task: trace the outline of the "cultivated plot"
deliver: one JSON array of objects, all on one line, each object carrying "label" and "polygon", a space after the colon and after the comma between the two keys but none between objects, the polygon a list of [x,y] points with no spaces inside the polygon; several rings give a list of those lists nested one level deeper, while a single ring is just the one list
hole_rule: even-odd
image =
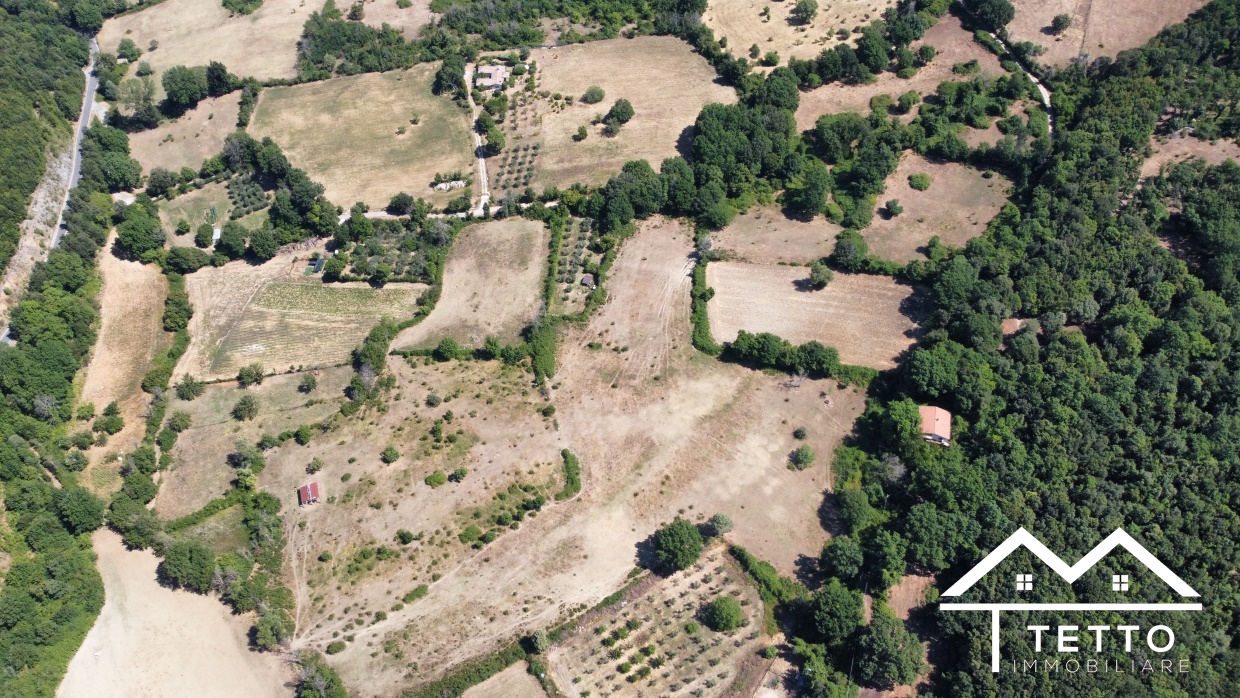
[{"label": "cultivated plot", "polygon": [[[605,91],[604,101],[593,105],[578,101],[558,111],[542,107],[535,109],[515,135],[508,138],[510,147],[532,141],[543,143],[533,183],[537,190],[549,184],[564,188],[576,182],[600,184],[629,160],[647,159],[656,170],[663,159],[677,154],[677,144],[688,142],[685,131],[691,127],[703,105],[714,102],[735,103],[736,91],[717,82],[714,69],[683,41],[670,37],[641,37],[633,40],[615,39],[532,51],[531,59],[537,61],[539,90],[579,97],[593,84]],[[598,114],[605,114],[620,97],[631,101],[635,114],[614,138],[601,135],[602,126],[590,124]],[[580,126],[586,126],[589,136],[580,142],[573,139]]]},{"label": "cultivated plot", "polygon": [[788,217],[777,207],[754,207],[745,214],[737,216],[728,227],[711,235],[712,250],[733,255],[739,260],[767,264],[783,262],[804,263],[827,256],[834,249],[835,237],[843,229],[819,215],[808,221]]},{"label": "cultivated plot", "polygon": [[917,304],[912,287],[883,276],[837,273],[831,283],[823,290],[806,290],[802,283],[808,276],[808,269],[801,267],[719,262],[707,266],[707,284],[716,291],[708,306],[713,337],[718,341],[733,341],[741,329],[752,333],[771,332],[795,344],[816,340],[837,350],[843,363],[882,369],[893,368],[899,356],[914,343],[917,335]]},{"label": "cultivated plot", "polygon": [[863,85],[827,84],[800,96],[800,105],[796,113],[797,128],[802,130],[811,128],[822,114],[850,112],[868,113],[870,100],[878,94],[889,94],[895,97],[911,90],[924,96],[932,94],[941,82],[955,80],[967,80],[971,77],[952,73],[953,65],[977,59],[980,68],[976,75],[994,77],[1005,74],[996,57],[973,40],[973,34],[962,27],[959,19],[948,13],[938,20],[934,27],[928,30],[921,40],[913,44],[914,50],[925,44],[933,45],[938,53],[930,64],[921,68],[912,79],[901,79],[891,72],[880,73],[875,82]]},{"label": "cultivated plot", "polygon": [[270,137],[281,145],[291,162],[326,187],[327,198],[344,207],[361,200],[376,210],[385,207],[393,195],[403,191],[437,204],[443,204],[461,192],[437,192],[430,187],[435,173],[472,172],[474,165],[470,116],[445,96],[434,95],[430,90],[438,64],[425,64],[408,70],[343,77],[291,87],[272,88],[263,91],[249,131],[257,138]]},{"label": "cultivated plot", "polygon": [[[194,235],[197,228],[203,224],[221,225],[230,219],[229,214],[232,208],[225,183],[217,182],[178,196],[170,201],[161,201],[159,205],[160,218],[172,246],[194,246]],[[182,220],[189,221],[191,228],[190,233],[183,235],[175,235],[176,224]]]},{"label": "cultivated plot", "polygon": [[430,346],[449,336],[468,346],[481,346],[488,335],[510,343],[538,314],[550,234],[542,222],[514,218],[470,226],[461,231],[449,252],[444,271],[443,292],[433,311],[425,320],[401,333],[392,344],[396,348]]},{"label": "cultivated plot", "polygon": [[[321,9],[321,5],[307,4],[302,0],[267,0],[251,15],[233,15],[218,2],[204,2],[200,0],[165,0],[141,11],[116,17],[105,22],[98,36],[100,50],[114,52],[121,39],[130,38],[144,51],[140,59],[152,66],[159,99],[163,96],[160,77],[167,68],[179,65],[204,66],[212,61],[220,61],[234,74],[262,79],[291,78],[296,76],[296,44],[311,13]],[[151,41],[157,42],[157,48],[149,50]]]},{"label": "cultivated plot", "polygon": [[241,92],[237,91],[221,97],[203,100],[196,108],[187,112],[176,120],[164,123],[157,128],[130,135],[131,155],[142,164],[144,172],[148,174],[154,168],[163,168],[179,173],[184,166],[198,171],[204,160],[220,153],[226,136],[236,130],[237,119]]},{"label": "cultivated plot", "polygon": [[[885,182],[886,192],[880,197],[880,201],[897,200],[904,211],[897,216],[891,216],[880,203],[878,213],[869,227],[861,231],[871,251],[886,259],[901,262],[925,258],[925,247],[932,237],[938,236],[945,245],[961,247],[970,239],[983,233],[986,224],[999,212],[1006,200],[1006,191],[1010,184],[1005,178],[993,174],[988,180],[981,172],[957,163],[931,162],[911,151],[904,155],[897,169]],[[930,187],[922,192],[911,187],[909,177],[915,174],[925,174],[931,178]]]},{"label": "cultivated plot", "polygon": [[[1029,41],[1046,47],[1047,51],[1036,59],[1045,64],[1061,67],[1082,53],[1091,57],[1114,56],[1120,51],[1141,46],[1165,27],[1184,21],[1188,15],[1208,4],[1205,0],[1173,0],[1155,3],[1133,3],[1122,0],[1012,0],[1016,9],[1015,18],[1005,27],[1015,41]],[[1052,20],[1061,13],[1071,17],[1071,25],[1057,36],[1051,29]]]},{"label": "cultivated plot", "polygon": [[778,54],[781,64],[786,65],[789,57],[807,59],[815,57],[825,48],[830,48],[839,42],[836,32],[843,28],[851,41],[853,29],[881,16],[888,7],[895,3],[890,0],[847,0],[830,4],[822,3],[816,17],[809,23],[802,23],[791,16],[795,2],[769,3],[759,0],[711,0],[702,19],[705,24],[713,29],[716,38],[727,38],[730,48],[739,55],[749,56],[750,46],[757,44],[761,55],[773,51]]}]

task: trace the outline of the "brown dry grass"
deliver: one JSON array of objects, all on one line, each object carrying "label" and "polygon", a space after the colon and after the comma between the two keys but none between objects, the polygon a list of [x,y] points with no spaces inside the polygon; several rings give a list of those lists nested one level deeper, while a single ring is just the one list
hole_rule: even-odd
[{"label": "brown dry grass", "polygon": [[161,124],[158,128],[133,134],[130,138],[131,155],[141,163],[146,174],[154,168],[161,167],[178,173],[184,166],[198,170],[205,159],[218,154],[221,150],[226,136],[236,130],[237,117],[241,92],[237,91],[222,97],[204,100],[194,109],[175,120]]},{"label": "brown dry grass", "polygon": [[[222,62],[232,72],[243,77],[250,76],[262,79],[291,78],[296,76],[296,44],[311,13],[321,9],[322,4],[300,0],[266,0],[258,10],[247,16],[231,16],[221,3],[198,0],[166,0],[147,9],[106,21],[97,37],[102,51],[114,52],[121,39],[131,38],[144,52],[140,60],[148,62],[155,71],[153,78],[158,87],[163,70],[176,65],[199,66],[214,61]],[[151,39],[160,43],[155,51],[147,51]],[[162,99],[162,86],[156,88]]]},{"label": "brown dry grass", "polygon": [[[945,245],[961,247],[970,239],[983,233],[986,223],[996,215],[1006,201],[1006,189],[1011,185],[1006,179],[996,175],[987,180],[978,171],[956,163],[931,162],[913,152],[907,152],[903,157],[897,169],[885,182],[886,192],[879,197],[881,202],[898,199],[905,212],[896,217],[886,217],[880,203],[880,213],[869,227],[861,231],[871,250],[884,258],[899,262],[925,258],[924,247],[936,234]],[[910,188],[908,176],[915,173],[930,174],[932,181],[930,188],[923,192]]]},{"label": "brown dry grass", "polygon": [[[577,182],[600,184],[629,160],[647,159],[656,170],[663,159],[677,155],[677,143],[694,122],[701,107],[710,102],[735,103],[735,91],[717,82],[714,70],[683,41],[670,37],[641,37],[633,40],[617,39],[532,51],[531,58],[537,61],[541,90],[580,97],[591,84],[601,86],[607,95],[602,103],[591,105],[578,102],[558,112],[550,111],[543,102],[529,125],[509,137],[509,147],[533,141],[542,143],[541,155],[532,183],[538,190],[547,185],[566,187]],[[614,138],[601,135],[601,126],[589,125],[595,115],[605,113],[620,97],[630,100],[636,114]],[[579,126],[587,126],[591,135],[580,143],[572,140]]]},{"label": "brown dry grass", "polygon": [[[179,196],[170,201],[161,201],[159,205],[159,215],[166,231],[171,246],[193,246],[197,226],[207,222],[211,209],[215,207],[217,223],[221,225],[229,219],[228,212],[232,209],[225,183],[213,183]],[[184,235],[175,235],[176,224],[183,219],[191,223],[191,231]]]},{"label": "brown dry grass", "polygon": [[514,218],[466,227],[457,237],[446,261],[442,295],[431,314],[422,322],[403,331],[393,342],[395,348],[431,346],[444,337],[451,337],[468,346],[481,346],[487,336],[497,336],[503,343],[515,340],[522,329],[538,315],[541,299],[541,282],[546,269],[549,233],[543,223],[520,218]]},{"label": "brown dry grass", "polygon": [[[1044,64],[1062,66],[1082,53],[1095,57],[1104,55],[1115,56],[1119,51],[1143,45],[1166,26],[1184,21],[1188,15],[1206,5],[1206,0],[1173,0],[1155,3],[1134,3],[1123,0],[1012,0],[1016,10],[1015,18],[1007,27],[1010,36],[1017,41],[1029,41],[1047,47],[1047,52],[1037,59]],[[1072,16],[1072,25],[1059,37],[1048,32],[1052,20],[1059,13]]]},{"label": "brown dry grass", "polygon": [[933,93],[941,82],[969,78],[953,74],[951,69],[954,64],[976,59],[982,66],[978,75],[994,77],[1005,74],[996,57],[974,41],[972,33],[963,29],[959,19],[949,14],[938,20],[919,42],[914,42],[914,50],[924,44],[931,44],[939,52],[930,64],[920,69],[912,79],[904,80],[889,72],[882,73],[874,83],[861,85],[828,84],[801,95],[800,106],[796,113],[797,128],[802,130],[812,128],[819,116],[825,114],[851,112],[868,113],[871,98],[880,94],[889,94],[895,97],[913,89],[924,97]]},{"label": "brown dry grass", "polygon": [[414,0],[411,7],[402,9],[397,4],[397,0],[368,0],[364,5],[363,23],[376,27],[386,24],[402,32],[407,39],[414,39],[422,27],[433,22],[436,16],[430,9],[430,0]]},{"label": "brown dry grass", "polygon": [[734,254],[738,260],[767,264],[783,262],[803,263],[829,255],[834,248],[835,236],[843,229],[819,216],[808,222],[785,216],[777,207],[756,207],[745,214],[737,216],[727,228],[711,235],[713,250]]},{"label": "brown dry grass", "polygon": [[[257,138],[270,137],[281,145],[293,165],[305,169],[311,177],[325,186],[328,199],[346,207],[360,200],[377,209],[385,207],[392,196],[402,191],[440,205],[459,195],[461,191],[435,192],[430,184],[436,172],[473,172],[473,140],[469,116],[448,98],[432,94],[431,87],[438,64],[422,64],[409,70],[344,77],[301,85],[263,90],[249,130]],[[417,125],[410,124],[415,115],[420,119]]]},{"label": "brown dry grass", "polygon": [[733,341],[741,329],[751,332],[771,332],[795,344],[815,340],[837,349],[843,363],[882,369],[893,368],[899,356],[915,342],[917,330],[914,288],[883,276],[836,273],[833,281],[824,289],[816,291],[799,290],[797,282],[807,278],[808,270],[803,267],[760,265],[732,262],[716,262],[707,266],[707,282],[716,292],[707,307],[713,334],[717,341]]},{"label": "brown dry grass", "polygon": [[[797,390],[785,387],[786,379],[715,361],[691,349],[688,316],[693,243],[692,229],[657,217],[645,223],[618,255],[608,287],[610,299],[585,326],[567,329],[548,400],[558,408],[552,419],[536,412],[548,402],[531,386],[529,373],[492,362],[409,363],[395,357],[388,364],[398,380],[385,413],[367,412],[303,447],[288,445],[270,451],[260,485],[286,503],[290,583],[298,599],[296,647],[323,648],[336,633],[356,635],[345,651],[331,658],[348,685],[384,696],[439,675],[458,662],[493,650],[515,635],[550,625],[574,607],[589,606],[621,586],[635,563],[635,545],[679,512],[697,521],[723,511],[737,522],[731,538],[789,574],[818,553],[827,536],[818,515],[830,478],[829,455],[864,407],[864,395],[826,381],[808,381]],[[552,503],[478,552],[458,543],[455,536],[478,509],[493,510],[496,496],[518,481],[555,489],[562,480],[559,450],[569,447],[583,462],[583,491],[571,501]],[[337,502],[296,510],[293,488],[305,481],[304,465],[317,455],[327,464],[317,479]],[[786,468],[794,427],[805,424],[823,465],[798,473]],[[421,437],[449,408],[455,415],[451,428],[465,432],[457,446],[431,452]],[[378,563],[373,570],[349,573],[347,564],[362,545],[399,547],[402,559]],[[470,469],[467,479],[432,490],[422,480],[433,468],[452,469],[460,464]],[[402,595],[421,582],[431,584],[428,597],[393,610]],[[391,542],[398,528],[425,533],[424,540],[404,548]],[[378,455],[390,443],[403,453],[396,463],[384,466]],[[453,399],[432,409],[424,401],[430,392]],[[326,549],[336,557],[329,566],[315,559]],[[370,613],[383,610],[388,618],[376,623]],[[367,621],[345,629],[363,611]]]},{"label": "brown dry grass", "polygon": [[[738,56],[748,57],[749,46],[757,44],[763,54],[774,50],[780,55],[780,65],[786,65],[789,57],[807,59],[815,57],[825,48],[830,48],[839,43],[835,36],[836,30],[843,28],[849,31],[880,17],[886,8],[894,4],[891,0],[846,0],[829,4],[822,3],[817,17],[808,25],[801,25],[790,19],[795,2],[768,3],[763,0],[710,0],[702,22],[713,29],[716,38],[727,38],[731,50]],[[771,17],[765,20],[760,14],[764,8],[770,8]]]},{"label": "brown dry grass", "polygon": [[484,682],[467,690],[462,694],[462,698],[545,698],[546,694],[537,680],[529,672],[528,665],[524,662],[518,662]]},{"label": "brown dry grass", "polygon": [[1159,174],[1162,168],[1194,158],[1200,158],[1213,165],[1218,165],[1228,158],[1240,163],[1240,146],[1236,142],[1225,139],[1207,141],[1185,136],[1166,138],[1155,137],[1151,140],[1151,155],[1142,164],[1140,176],[1144,178]]}]

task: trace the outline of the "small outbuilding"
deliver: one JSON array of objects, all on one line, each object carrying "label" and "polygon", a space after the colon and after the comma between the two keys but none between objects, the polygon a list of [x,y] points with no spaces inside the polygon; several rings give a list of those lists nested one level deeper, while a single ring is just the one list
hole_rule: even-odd
[{"label": "small outbuilding", "polygon": [[581,285],[591,288],[595,288],[595,279],[593,275],[588,273],[582,275],[581,281]]},{"label": "small outbuilding", "polygon": [[951,413],[939,407],[927,406],[919,406],[919,411],[921,422],[921,432],[924,439],[930,442],[945,447],[950,446],[951,432]]},{"label": "small outbuilding", "polygon": [[298,488],[298,495],[299,505],[303,506],[314,503],[320,502],[320,492],[319,483],[315,482],[311,482]]}]

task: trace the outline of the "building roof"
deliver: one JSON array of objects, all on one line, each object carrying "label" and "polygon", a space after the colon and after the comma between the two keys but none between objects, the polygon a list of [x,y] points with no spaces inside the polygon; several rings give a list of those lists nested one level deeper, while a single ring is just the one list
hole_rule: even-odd
[{"label": "building roof", "polygon": [[319,497],[319,484],[315,481],[298,488],[298,494],[299,504],[305,504],[311,502],[318,501]]},{"label": "building roof", "polygon": [[493,76],[496,74],[504,74],[508,72],[507,66],[499,65],[486,65],[477,67],[478,72],[489,76]]},{"label": "building roof", "polygon": [[594,285],[594,275],[587,273],[582,275],[581,282],[584,285]]},{"label": "building roof", "polygon": [[926,435],[932,435],[944,439],[951,440],[951,414],[942,408],[930,406],[919,406],[919,412],[921,420],[921,432]]}]

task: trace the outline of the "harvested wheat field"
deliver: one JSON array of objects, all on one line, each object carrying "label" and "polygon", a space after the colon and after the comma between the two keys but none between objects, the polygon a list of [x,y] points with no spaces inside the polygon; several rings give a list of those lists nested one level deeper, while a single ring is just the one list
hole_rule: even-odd
[{"label": "harvested wheat field", "polygon": [[[304,424],[313,424],[333,415],[345,399],[344,389],[352,378],[351,367],[335,367],[312,372],[319,384],[312,393],[299,392],[298,387],[304,374],[280,374],[265,378],[262,384],[243,390],[232,381],[208,386],[204,394],[193,401],[173,399],[168,411],[184,411],[190,414],[193,425],[181,434],[173,451],[174,460],[170,469],[162,473],[161,486],[152,506],[163,519],[173,519],[197,511],[210,500],[227,492],[237,471],[225,461],[238,439],[254,444],[264,434],[277,434]],[[258,404],[258,415],[254,420],[238,421],[232,417],[231,410],[242,396],[247,394],[256,397]]]},{"label": "harvested wheat field", "polygon": [[[215,697],[280,698],[289,695],[284,683],[294,679],[290,665],[283,662],[279,654],[248,651],[248,617],[236,616],[214,596],[172,590],[159,584],[156,571],[160,559],[150,551],[127,551],[119,535],[105,528],[95,532],[91,538],[103,581],[106,601],[98,618],[68,666],[68,670],[56,693],[59,698],[124,698],[184,695],[187,687],[192,686],[194,695]],[[160,661],[151,661],[154,652]]]},{"label": "harvested wheat field", "polygon": [[175,378],[187,373],[206,379],[233,377],[242,366],[257,362],[269,370],[286,370],[292,367],[323,367],[342,362],[383,315],[401,319],[413,314],[417,298],[426,287],[419,284],[390,284],[380,290],[353,284],[324,285],[302,274],[311,250],[283,253],[259,266],[240,261],[213,268],[204,268],[186,277],[186,288],[196,312],[188,325],[192,343],[176,367]]},{"label": "harvested wheat field", "polygon": [[514,341],[522,329],[537,317],[541,302],[542,280],[545,272],[550,233],[542,223],[520,217],[468,226],[458,234],[445,264],[442,294],[431,314],[420,323],[401,332],[392,344],[396,348],[432,346],[445,337],[451,337],[467,346],[481,346],[487,336],[495,336],[503,342]]},{"label": "harvested wheat field", "polygon": [[529,665],[525,662],[518,662],[484,682],[467,690],[462,694],[462,698],[546,698],[546,693],[542,688],[537,679],[529,673]]},{"label": "harvested wheat field", "polygon": [[[291,513],[286,558],[297,603],[298,633],[292,646],[322,649],[337,636],[353,635],[345,650],[329,658],[349,686],[384,696],[440,676],[450,667],[587,608],[624,585],[637,559],[637,544],[680,511],[696,522],[723,511],[737,523],[729,538],[791,575],[803,558],[817,556],[827,536],[818,514],[830,481],[830,454],[864,407],[864,394],[828,381],[805,381],[794,388],[787,379],[715,361],[691,349],[688,311],[693,229],[655,216],[623,245],[608,280],[609,301],[583,326],[567,330],[547,398],[531,387],[527,370],[494,362],[432,362],[389,358],[389,369],[397,379],[387,411],[343,422],[305,447],[289,444],[269,451],[259,486],[283,499]],[[305,466],[317,456],[325,465],[316,478],[335,501],[295,510],[293,487],[306,481]],[[559,450],[567,447],[581,460],[582,491],[562,502],[553,497],[565,483]],[[798,445],[791,431],[803,423],[820,465],[798,473],[788,468],[788,453]],[[465,478],[433,487],[424,479],[435,470],[448,473],[466,467]],[[515,520],[514,506],[543,495],[542,507]],[[473,524],[484,537],[478,550],[461,539]],[[402,527],[416,536],[407,547],[393,540]],[[401,456],[385,465],[379,455],[390,444]],[[401,554],[363,557],[381,545]],[[425,598],[404,597],[423,583],[429,586]],[[440,419],[443,441],[427,438]],[[538,412],[549,403],[558,409],[550,418]],[[333,554],[328,564],[318,560],[323,551]],[[417,668],[407,665],[416,651]]]},{"label": "harvested wheat field", "polygon": [[[750,46],[756,44],[762,54],[772,51],[778,52],[781,65],[787,65],[788,58],[809,59],[840,42],[835,32],[842,28],[850,33],[854,27],[865,25],[882,14],[892,4],[892,0],[847,0],[829,4],[823,2],[816,17],[806,26],[791,17],[795,2],[768,3],[761,0],[710,0],[702,21],[713,30],[716,38],[727,38],[729,45],[738,56],[749,56]],[[764,9],[769,9],[769,18],[761,16]]]},{"label": "harvested wheat field", "polygon": [[970,78],[952,73],[953,65],[977,59],[981,67],[976,76],[995,77],[1005,74],[997,57],[973,40],[973,34],[962,27],[960,20],[948,13],[938,20],[934,27],[928,30],[921,40],[913,44],[914,51],[925,43],[934,46],[939,52],[930,64],[921,68],[912,79],[901,79],[891,72],[883,72],[874,83],[861,85],[829,84],[801,94],[800,105],[796,113],[797,128],[803,130],[811,128],[822,114],[851,112],[870,113],[870,99],[879,94],[891,94],[893,98],[911,90],[916,91],[924,97],[934,93],[940,82]]},{"label": "harvested wheat field", "polygon": [[1156,136],[1151,141],[1151,155],[1143,162],[1140,174],[1142,178],[1158,175],[1163,168],[1195,158],[1200,158],[1212,165],[1218,165],[1228,158],[1240,163],[1240,146],[1234,140],[1218,139],[1214,141],[1205,141],[1189,136],[1177,136],[1168,138]]},{"label": "harvested wheat field", "polygon": [[[293,78],[296,74],[296,44],[311,13],[320,10],[323,5],[297,0],[267,0],[251,15],[232,15],[221,3],[198,0],[166,0],[137,12],[108,19],[97,36],[102,51],[114,52],[121,39],[130,38],[144,51],[140,59],[148,63],[155,71],[153,77],[160,99],[163,95],[160,77],[165,69],[177,65],[204,66],[211,61],[220,61],[235,75],[262,79]],[[155,51],[147,50],[151,41],[159,42]]]},{"label": "harvested wheat field", "polygon": [[[686,142],[685,131],[691,127],[703,105],[714,102],[736,103],[736,91],[719,83],[713,68],[684,42],[672,37],[642,37],[635,39],[614,39],[532,51],[531,58],[537,61],[541,90],[579,97],[593,84],[602,87],[606,96],[602,103],[591,105],[579,101],[558,111],[540,108],[519,142],[510,137],[509,146],[522,145],[530,139],[543,145],[533,184],[537,190],[549,185],[565,187],[577,182],[599,185],[629,160],[647,159],[656,170],[663,159],[677,155],[677,143]],[[590,125],[595,115],[605,113],[620,97],[631,101],[635,115],[614,138],[601,135],[602,126]],[[590,136],[578,143],[572,139],[580,126],[586,126]]]},{"label": "harvested wheat field", "polygon": [[733,341],[740,330],[773,333],[795,344],[816,340],[837,350],[843,363],[881,369],[894,368],[899,357],[916,341],[920,311],[913,287],[900,284],[888,277],[873,275],[836,273],[833,281],[823,290],[803,290],[799,283],[807,278],[808,270],[804,267],[718,262],[707,266],[707,283],[716,293],[707,306],[713,337],[718,341]]},{"label": "harvested wheat field", "polygon": [[747,213],[737,216],[728,227],[711,235],[712,249],[717,252],[734,255],[737,260],[765,264],[788,262],[801,264],[829,255],[834,248],[835,237],[843,228],[829,222],[820,215],[808,221],[788,217],[777,207],[754,207]]},{"label": "harvested wheat field", "polygon": [[[1029,41],[1046,47],[1048,51],[1036,59],[1046,65],[1063,66],[1078,55],[1085,54],[1093,58],[1100,56],[1114,56],[1120,51],[1141,46],[1167,26],[1182,22],[1192,13],[1209,3],[1205,0],[1171,0],[1155,3],[1134,3],[1123,0],[1013,0],[1015,18],[1005,27],[1014,41]],[[1065,13],[1072,18],[1071,26],[1058,37],[1050,29],[1053,17]]]},{"label": "harvested wheat field", "polygon": [[198,171],[204,160],[220,153],[226,136],[237,130],[237,119],[241,92],[237,91],[221,97],[204,100],[195,108],[173,121],[163,123],[157,128],[132,134],[130,138],[131,155],[142,164],[144,172],[148,174],[154,168],[163,168],[179,173],[184,166]]},{"label": "harvested wheat field", "polygon": [[375,27],[381,27],[386,24],[400,31],[408,39],[416,38],[421,28],[433,22],[436,16],[430,9],[431,0],[413,0],[411,6],[402,9],[398,4],[398,0],[368,0],[364,5],[363,23]]},{"label": "harvested wheat field", "polygon": [[291,162],[325,185],[327,198],[346,208],[358,200],[381,210],[395,194],[403,191],[441,205],[461,193],[433,191],[430,186],[436,172],[473,171],[473,142],[469,115],[445,96],[435,96],[430,90],[438,64],[423,64],[409,70],[344,77],[290,87],[270,88],[262,93],[249,130],[256,138],[270,137],[281,145]]},{"label": "harvested wheat field", "polygon": [[[1005,203],[1010,182],[997,174],[986,180],[981,172],[957,163],[932,162],[911,151],[905,153],[897,169],[885,182],[886,191],[879,201],[898,200],[904,212],[894,217],[887,215],[881,203],[871,226],[861,231],[871,251],[886,259],[902,262],[925,258],[925,247],[933,236],[938,236],[943,244],[960,248],[970,239],[983,233],[986,225],[1000,210]],[[930,175],[931,184],[928,190],[918,192],[909,185],[909,176],[917,173]]]}]

